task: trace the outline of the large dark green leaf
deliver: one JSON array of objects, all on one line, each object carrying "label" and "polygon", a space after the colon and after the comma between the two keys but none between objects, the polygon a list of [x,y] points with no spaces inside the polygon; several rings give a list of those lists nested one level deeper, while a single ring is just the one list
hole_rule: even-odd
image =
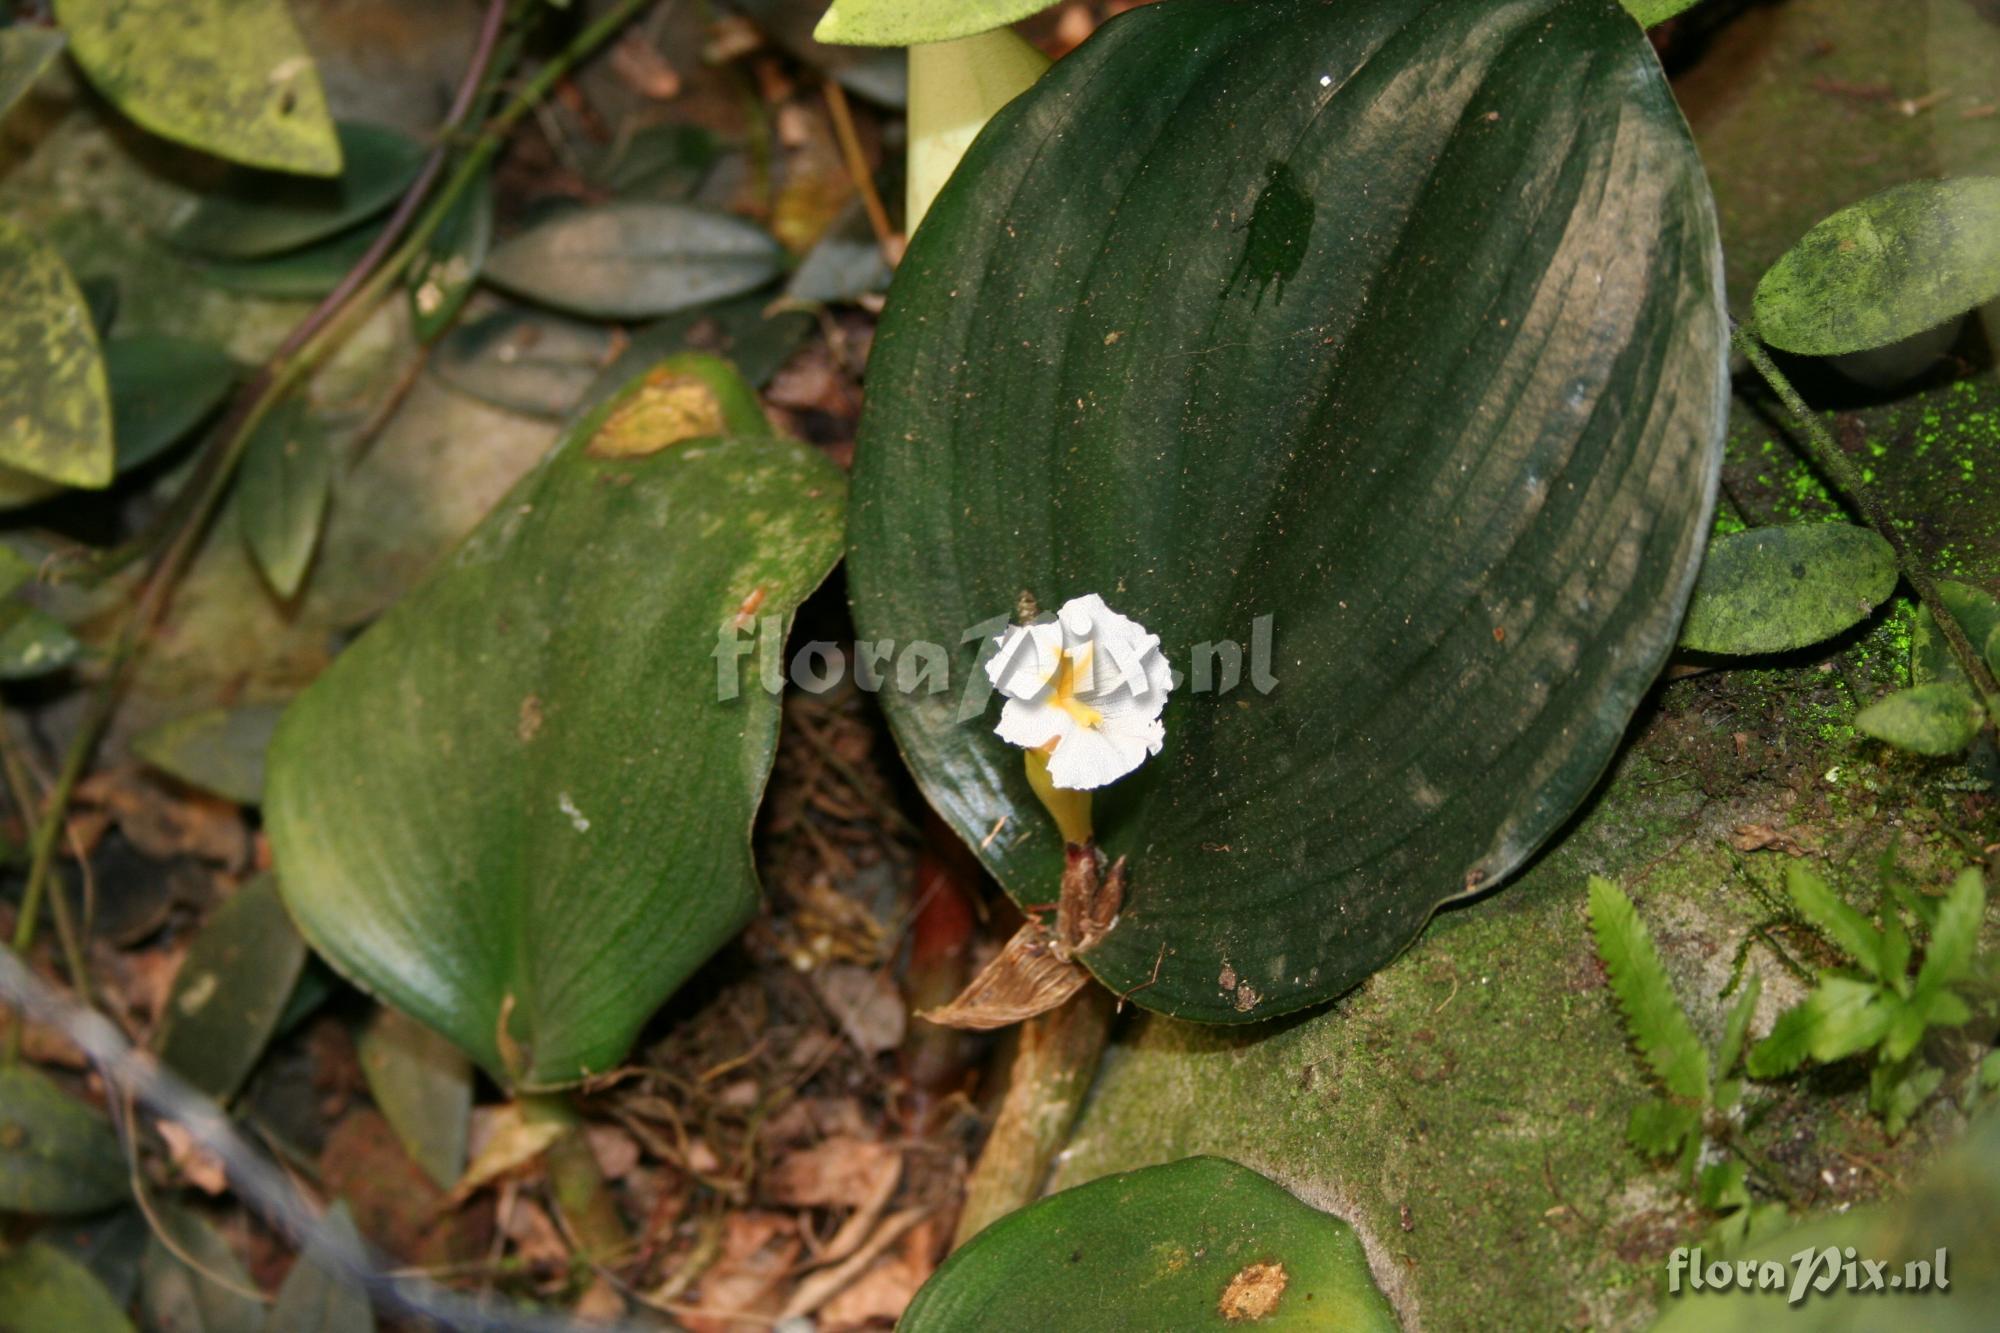
[{"label": "large dark green leaf", "polygon": [[1788,651],[1824,641],[1859,624],[1894,591],[1899,576],[1894,552],[1885,539],[1870,529],[1839,523],[1813,523],[1745,530],[1720,537],[1710,543],[1681,634],[1681,646],[1698,651],[1745,655]]},{"label": "large dark green leaf", "polygon": [[0,1071],[0,1212],[64,1215],[99,1211],[125,1198],[127,1179],[120,1143],[104,1119],[30,1068],[18,1066]]},{"label": "large dark green leaf", "polygon": [[59,255],[35,236],[0,217],[0,403],[0,465],[69,486],[102,487],[112,479],[114,463],[111,413],[103,362],[87,306]]},{"label": "large dark green leaf", "polygon": [[385,126],[344,122],[338,129],[345,164],[336,179],[306,180],[270,171],[237,171],[221,188],[196,200],[170,228],[166,238],[179,247],[210,258],[237,260],[260,258],[299,248],[339,233],[387,208],[407,188],[421,166],[426,149],[406,135]]},{"label": "large dark green leaf", "polygon": [[775,240],[751,224],[727,214],[671,203],[628,201],[563,212],[496,246],[488,258],[484,276],[499,287],[549,306],[595,318],[634,319],[665,315],[759,288],[780,271],[783,253]]},{"label": "large dark green leaf", "polygon": [[246,165],[327,177],[340,170],[342,160],[316,68],[282,0],[55,0],[55,12],[70,40],[73,55],[98,89],[136,123],[158,134]]},{"label": "large dark green leaf", "polygon": [[16,102],[24,95],[63,48],[65,39],[59,30],[17,25],[0,30],[0,117],[4,117]]},{"label": "large dark green leaf", "polygon": [[718,670],[739,678],[716,650],[740,616],[782,622],[836,561],[844,486],[840,474],[811,449],[773,438],[686,438],[690,427],[760,426],[753,397],[712,360],[669,361],[575,424],[550,460],[512,491],[442,570],[362,636],[289,710],[271,750],[265,812],[286,900],[309,940],[340,971],[443,1034],[517,1088],[567,1083],[616,1064],[647,1014],[753,914],[757,893],[747,834],[773,755],[779,701],[756,686],[751,658],[736,664],[750,687],[719,703]]},{"label": "large dark green leaf", "polygon": [[2000,177],[1972,177],[1941,181],[1921,181],[1894,188],[1844,209],[1816,225],[1761,278],[1753,302],[1759,335],[1776,347],[1802,354],[1835,355],[1865,351],[1915,336],[2000,295]]},{"label": "large dark green leaf", "polygon": [[1308,1206],[1256,1173],[1218,1157],[1198,1157],[1109,1177],[1053,1195],[994,1223],[953,1254],[913,1299],[898,1327],[900,1333],[1014,1333],[1055,1328],[1071,1333],[1141,1329],[1214,1329],[1395,1331],[1400,1325],[1374,1283],[1360,1239],[1344,1221]]},{"label": "large dark green leaf", "polygon": [[[1085,961],[1137,1004],[1212,1021],[1252,1021],[1339,994],[1406,945],[1441,901],[1494,884],[1557,828],[1594,784],[1674,639],[1708,525],[1727,391],[1712,204],[1686,131],[1643,34],[1621,10],[1589,0],[1480,5],[1164,0],[1115,19],[992,122],[934,206],[898,273],[870,366],[850,528],[852,601],[861,638],[953,647],[955,688],[974,680],[973,647],[1028,589],[1046,609],[1091,592],[1154,631],[1183,673],[1197,644],[1245,644],[1245,682],[1227,695],[1179,688],[1165,710],[1165,752],[1096,800],[1098,839],[1132,871],[1119,923]],[[1020,903],[1051,901],[1063,861],[1057,835],[975,689],[964,721],[953,692],[883,694],[895,735],[929,798]],[[1273,689],[1258,690],[1257,622],[1267,616]]]},{"label": "large dark green leaf", "polygon": [[0,1257],[0,1333],[130,1333],[132,1326],[102,1284],[84,1266],[46,1243],[31,1242]]},{"label": "large dark green leaf", "polygon": [[275,1032],[306,961],[306,950],[269,876],[261,876],[247,884],[212,914],[177,971],[164,1013],[159,1048],[162,1060],[194,1087],[218,1100],[228,1101],[241,1086]]}]

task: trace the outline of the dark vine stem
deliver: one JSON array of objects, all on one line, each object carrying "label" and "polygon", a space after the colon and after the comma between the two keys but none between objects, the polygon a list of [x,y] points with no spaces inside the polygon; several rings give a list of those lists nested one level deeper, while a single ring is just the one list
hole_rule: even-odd
[{"label": "dark vine stem", "polygon": [[[275,405],[342,344],[417,259],[464,192],[492,160],[512,129],[578,64],[654,0],[622,0],[582,30],[534,74],[471,143],[445,187],[424,207],[464,119],[476,104],[498,44],[509,0],[492,0],[472,59],[436,146],[377,242],[338,286],[286,339],[235,399],[194,472],[166,515],[167,537],[149,562],[98,684],[68,750],[30,842],[30,866],[11,947],[23,955],[31,944],[71,799],[127,687],[145,639],[166,609],[178,580],[193,557],[253,432]],[[19,1026],[10,1034],[5,1064],[18,1057]]]},{"label": "dark vine stem", "polygon": [[1817,414],[1809,406],[1768,354],[1757,335],[1753,322],[1746,321],[1734,325],[1733,341],[1803,429],[1806,455],[1854,507],[1866,523],[1890,544],[1904,577],[1932,615],[1952,655],[1984,702],[1989,728],[2000,722],[2000,683],[1941,598],[1934,582],[1919,555],[1896,526],[1891,516],[1864,484]]}]

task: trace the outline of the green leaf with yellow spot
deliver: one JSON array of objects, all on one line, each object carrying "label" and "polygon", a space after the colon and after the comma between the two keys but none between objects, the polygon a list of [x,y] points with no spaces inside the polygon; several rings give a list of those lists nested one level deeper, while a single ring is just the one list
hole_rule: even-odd
[{"label": "green leaf with yellow spot", "polygon": [[97,89],[133,121],[152,132],[238,163],[306,175],[331,176],[341,169],[341,154],[316,67],[283,0],[55,0],[56,15],[69,38],[73,56]]},{"label": "green leaf with yellow spot", "polygon": [[1894,590],[1899,576],[1894,552],[1885,539],[1870,529],[1841,523],[1811,523],[1787,526],[1755,528],[1711,540],[1680,636],[1681,648],[1738,656],[1792,651],[1833,638],[1865,620]]},{"label": "green leaf with yellow spot", "polygon": [[[780,701],[759,684],[758,645],[776,661],[789,617],[839,556],[844,478],[817,451],[762,431],[750,393],[716,362],[687,357],[644,372],[572,425],[545,463],[516,487],[433,577],[364,633],[287,712],[269,754],[264,811],[285,899],[306,937],[338,971],[447,1037],[513,1089],[566,1085],[616,1066],[649,1013],[754,914],[758,891],[748,836],[774,753]],[[760,427],[756,436],[687,436],[691,422]]]},{"label": "green leaf with yellow spot", "polygon": [[111,403],[102,356],[86,305],[65,264],[52,248],[8,219],[0,218],[0,466],[67,486],[102,487],[110,482],[114,467]]},{"label": "green leaf with yellow spot", "polygon": [[917,1294],[897,1326],[900,1333],[1016,1333],[1028,1329],[1062,1329],[1070,1333],[1113,1333],[1133,1329],[1347,1330],[1351,1333],[1390,1333],[1400,1325],[1375,1284],[1359,1237],[1345,1221],[1302,1202],[1261,1175],[1220,1157],[1195,1157],[1100,1179],[1056,1194],[996,1221],[951,1255]]}]

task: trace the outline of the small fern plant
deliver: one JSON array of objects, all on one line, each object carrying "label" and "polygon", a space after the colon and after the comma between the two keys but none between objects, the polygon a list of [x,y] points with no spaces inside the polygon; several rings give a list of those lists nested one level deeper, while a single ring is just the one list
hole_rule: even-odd
[{"label": "small fern plant", "polygon": [[1755,1202],[1749,1190],[1746,1162],[1732,1152],[1744,1081],[1737,1072],[1762,983],[1755,973],[1748,977],[1726,1020],[1720,1041],[1712,1053],[1702,1044],[1671,985],[1652,940],[1627,896],[1611,882],[1593,875],[1589,885],[1589,915],[1598,953],[1624,1016],[1631,1039],[1660,1088],[1660,1095],[1635,1107],[1628,1124],[1628,1140],[1645,1156],[1675,1161],[1685,1191],[1703,1209],[1718,1216],[1710,1237],[1720,1250],[1732,1252],[1753,1234],[1761,1234],[1788,1214],[1781,1205]]},{"label": "small fern plant", "polygon": [[[1977,867],[1964,870],[1941,899],[1918,894],[1895,873],[1883,874],[1878,927],[1804,865],[1794,863],[1787,875],[1787,892],[1798,912],[1840,950],[1853,966],[1819,973],[1816,987],[1803,1002],[1781,1015],[1769,1035],[1751,1049],[1746,1064],[1751,1077],[1766,1079],[1792,1073],[1809,1059],[1824,1064],[1871,1054],[1870,1105],[1893,1138],[1942,1084],[1950,1044],[1931,1037],[1994,1018],[1995,958],[1979,955],[1978,938],[1985,913],[1986,887]],[[1996,1070],[1990,1055],[1982,1071],[1988,1081]]]}]

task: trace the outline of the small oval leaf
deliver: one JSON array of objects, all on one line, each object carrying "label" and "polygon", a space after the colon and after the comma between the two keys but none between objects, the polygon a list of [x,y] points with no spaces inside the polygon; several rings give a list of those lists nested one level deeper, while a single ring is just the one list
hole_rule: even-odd
[{"label": "small oval leaf", "polygon": [[[1985,643],[1988,659],[1994,658],[1993,645],[2000,642],[2000,600],[1980,587],[1953,580],[1937,579],[1933,585],[1947,612],[1956,620],[1975,649]],[[1928,607],[1918,608],[1911,643],[1911,673],[1913,684],[1924,684],[1938,681],[1964,683],[1964,674]]]},{"label": "small oval leaf", "polygon": [[381,1006],[359,1037],[358,1055],[371,1095],[411,1157],[442,1189],[452,1188],[466,1168],[472,1092],[472,1063],[448,1039],[394,1009]]},{"label": "small oval leaf", "polygon": [[52,248],[5,218],[0,218],[0,401],[8,405],[0,421],[0,465],[67,486],[103,487],[115,472],[111,406],[103,361],[87,307],[65,264]]},{"label": "small oval leaf", "polygon": [[1887,541],[1870,529],[1839,523],[1813,523],[1745,530],[1715,538],[1710,543],[1679,639],[1682,649],[1738,656],[1784,652],[1823,642],[1859,624],[1893,593],[1899,575],[1895,555]]},{"label": "small oval leaf", "polygon": [[1758,334],[1771,345],[1795,353],[1824,356],[1858,352],[1891,344],[1919,334],[2000,295],[2000,177],[1970,177],[1900,185],[1834,214],[1816,225],[1761,278],[1753,304]]},{"label": "small oval leaf", "polygon": [[519,309],[494,311],[456,326],[440,340],[429,368],[448,387],[491,406],[537,418],[560,420],[570,414],[617,353],[618,341],[612,329],[543,312]]},{"label": "small oval leaf", "polygon": [[1856,730],[1901,749],[1929,756],[1948,756],[1969,747],[1983,720],[1983,711],[1965,685],[1939,681],[1893,693],[1862,710],[1855,719]]},{"label": "small oval leaf", "polygon": [[263,258],[300,248],[342,232],[387,209],[406,189],[419,171],[426,151],[422,145],[393,128],[345,121],[338,128],[345,164],[336,178],[308,181],[272,171],[236,170],[218,189],[196,198],[170,226],[165,238],[177,247],[209,258],[235,260]]},{"label": "small oval leaf", "polygon": [[332,491],[333,462],[323,429],[308,412],[304,398],[293,397],[269,413],[246,444],[237,485],[236,510],[239,528],[252,558],[280,600],[289,600],[298,593],[318,542]]},{"label": "small oval leaf", "polygon": [[117,1303],[86,1267],[49,1245],[32,1241],[0,1257],[0,1329],[28,1333],[41,1329],[63,1333],[131,1333],[132,1326]]},{"label": "small oval leaf", "polygon": [[163,1017],[158,1049],[162,1060],[195,1088],[220,1101],[228,1101],[242,1085],[275,1032],[305,964],[306,946],[287,915],[272,878],[266,874],[250,881],[215,910],[191,946],[175,976]]},{"label": "small oval leaf", "polygon": [[131,748],[138,757],[165,773],[196,788],[242,804],[255,805],[261,802],[266,752],[283,708],[279,704],[207,709],[155,725],[132,739]]},{"label": "small oval leaf", "polygon": [[65,39],[61,31],[18,23],[0,30],[0,117],[4,117],[13,106],[30,88],[64,47]]},{"label": "small oval leaf", "polygon": [[99,91],[137,124],[155,133],[239,163],[279,171],[329,177],[341,169],[341,147],[328,114],[318,72],[283,0],[55,0],[56,16],[67,33],[76,60]]},{"label": "small oval leaf", "polygon": [[312,300],[331,292],[362,258],[380,235],[380,225],[369,223],[275,256],[238,260],[213,260],[200,266],[201,278],[223,290],[272,299]]},{"label": "small oval leaf", "polygon": [[113,337],[104,343],[103,352],[113,416],[116,464],[119,473],[145,464],[186,435],[221,403],[236,379],[237,367],[224,348],[206,341],[156,334]]},{"label": "small oval leaf", "polygon": [[26,1066],[0,1070],[0,1213],[67,1215],[95,1212],[122,1201],[129,1191],[123,1152],[109,1124],[101,1116],[56,1087],[49,1079]]},{"label": "small oval leaf", "polygon": [[674,203],[627,201],[563,212],[503,242],[489,255],[484,276],[494,285],[548,306],[593,318],[636,319],[669,314],[753,290],[777,276],[783,263],[779,244],[759,228],[731,215]]},{"label": "small oval leaf", "polygon": [[[338,1270],[317,1248],[309,1246],[298,1258],[281,1287],[266,1324],[266,1333],[371,1333],[376,1326],[367,1292]],[[356,1255],[362,1254],[362,1242],[345,1202],[337,1202],[327,1209],[324,1220],[326,1229]]]},{"label": "small oval leaf", "polygon": [[899,1333],[1017,1333],[1031,1329],[1061,1329],[1069,1333],[1118,1333],[1132,1329],[1329,1329],[1391,1333],[1399,1327],[1392,1308],[1375,1286],[1360,1239],[1345,1221],[1310,1207],[1257,1173],[1220,1158],[1196,1157],[1104,1178],[1042,1199],[992,1224],[951,1255],[913,1299],[898,1326]]},{"label": "small oval leaf", "polygon": [[[451,1039],[497,1077],[518,1088],[566,1084],[614,1066],[651,1010],[752,915],[757,893],[748,832],[773,756],[779,701],[758,686],[737,622],[775,633],[836,560],[844,484],[816,451],[777,438],[692,440],[643,451],[619,415],[644,409],[647,376],[573,425],[549,460],[508,495],[444,568],[369,629],[288,711],[271,750],[265,814],[286,899],[305,934],[336,969]],[[622,441],[608,457],[591,448],[607,430]]]},{"label": "small oval leaf", "polygon": [[485,171],[470,185],[441,224],[422,260],[413,267],[410,278],[413,326],[420,341],[430,343],[444,334],[453,324],[478,283],[490,250],[494,223],[491,173]]},{"label": "small oval leaf", "polygon": [[73,663],[82,654],[82,646],[68,628],[43,611],[17,602],[0,603],[0,681],[31,679],[59,670]]}]

